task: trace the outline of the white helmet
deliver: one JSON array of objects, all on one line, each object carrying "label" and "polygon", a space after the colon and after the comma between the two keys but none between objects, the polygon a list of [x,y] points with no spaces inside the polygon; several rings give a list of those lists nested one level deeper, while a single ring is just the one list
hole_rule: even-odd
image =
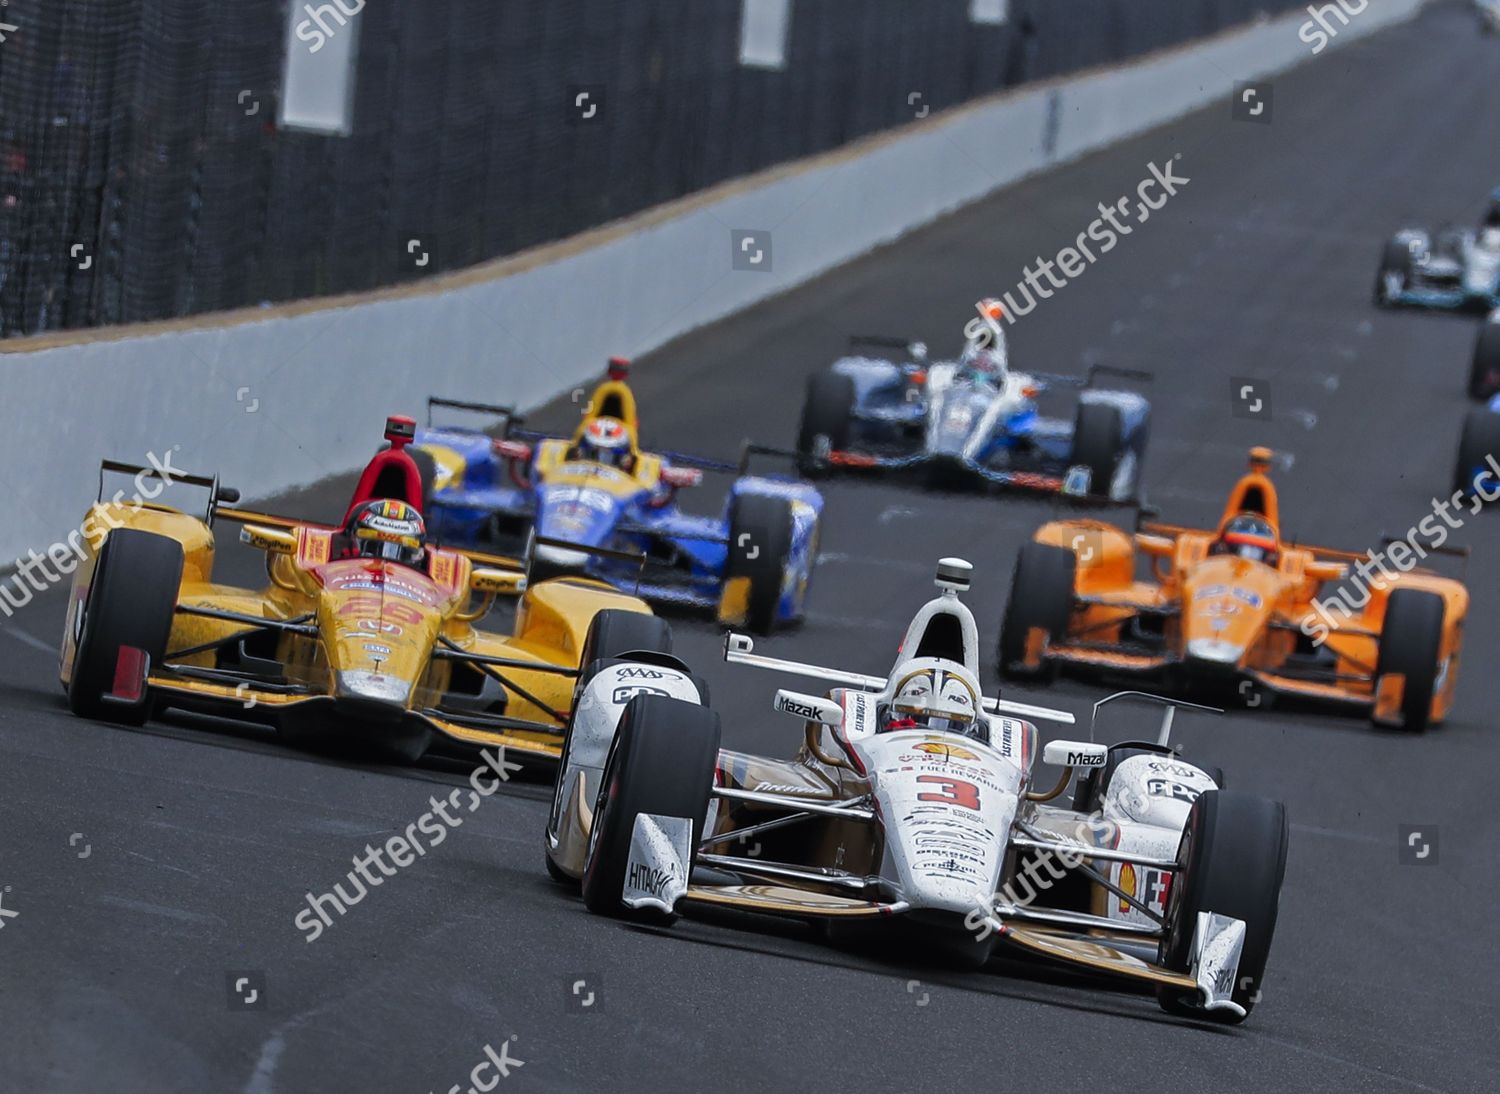
[{"label": "white helmet", "polygon": [[978,736],[980,725],[979,689],[960,665],[923,658],[908,664],[904,675],[896,682],[888,714],[880,731],[911,729],[953,732],[967,736]]}]

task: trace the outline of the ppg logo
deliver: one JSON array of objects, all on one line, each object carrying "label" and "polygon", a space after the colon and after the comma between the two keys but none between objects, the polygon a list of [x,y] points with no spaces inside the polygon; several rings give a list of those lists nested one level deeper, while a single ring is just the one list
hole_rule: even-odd
[{"label": "ppg logo", "polygon": [[636,695],[644,694],[665,697],[670,697],[669,693],[661,689],[644,685],[632,685],[616,687],[611,698],[614,704],[625,704]]}]

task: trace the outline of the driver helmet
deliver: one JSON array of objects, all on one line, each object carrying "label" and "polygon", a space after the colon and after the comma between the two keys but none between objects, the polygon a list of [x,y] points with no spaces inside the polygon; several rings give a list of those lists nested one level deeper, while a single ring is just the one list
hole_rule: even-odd
[{"label": "driver helmet", "polygon": [[419,569],[425,560],[426,529],[422,516],[415,507],[398,500],[377,500],[360,505],[351,515],[347,530],[355,557],[389,560]]},{"label": "driver helmet", "polygon": [[1248,560],[1274,565],[1277,557],[1277,541],[1275,532],[1268,520],[1257,514],[1242,514],[1228,520],[1222,531],[1216,553],[1231,553]]},{"label": "driver helmet", "polygon": [[963,356],[963,362],[993,375],[1003,376],[1008,366],[1007,347],[1004,329],[1001,322],[1006,314],[1003,304],[996,299],[984,299],[976,305],[977,316],[966,324],[964,331],[967,342]]},{"label": "driver helmet", "polygon": [[600,415],[590,422],[585,429],[578,446],[576,458],[607,464],[622,469],[629,461],[631,446],[629,432],[624,422],[617,418]]},{"label": "driver helmet", "polygon": [[977,689],[957,666],[917,668],[899,680],[880,732],[888,732],[912,729],[955,733],[969,737],[979,737],[978,707],[979,701]]}]

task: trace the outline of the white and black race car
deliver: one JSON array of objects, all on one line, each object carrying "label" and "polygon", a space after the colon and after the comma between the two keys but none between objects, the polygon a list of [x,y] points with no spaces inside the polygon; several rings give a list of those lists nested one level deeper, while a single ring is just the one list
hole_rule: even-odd
[{"label": "white and black race car", "polygon": [[1491,194],[1489,210],[1477,231],[1448,225],[1434,232],[1418,227],[1402,228],[1385,244],[1374,288],[1375,304],[1385,307],[1411,306],[1437,309],[1473,311],[1500,308],[1500,189]]},{"label": "white and black race car", "polygon": [[[1034,718],[1071,723],[1072,715],[982,695],[978,682],[978,636],[974,617],[957,595],[969,585],[970,564],[949,558],[938,563],[939,595],[916,612],[889,676],[881,678],[756,655],[748,636],[728,636],[727,661],[828,682],[825,695],[777,691],[773,710],[797,723],[801,745],[792,759],[771,759],[720,748],[720,722],[700,681],[671,657],[650,653],[597,662],[582,677],[544,841],[548,870],[560,881],[579,883],[586,906],[595,913],[670,923],[684,907],[718,905],[823,923],[834,939],[903,932],[914,942],[903,949],[975,968],[999,943],[1036,957],[1135,980],[1150,988],[1168,1012],[1229,1023],[1241,1022],[1258,1000],[1276,921],[1288,840],[1285,808],[1278,802],[1222,789],[1222,774],[1187,762],[1169,744],[1172,704],[1157,741],[1114,745],[1054,740],[1039,751]],[[1033,783],[1038,754],[1059,776]],[[1076,771],[1080,773],[1071,800],[1061,804]]]}]

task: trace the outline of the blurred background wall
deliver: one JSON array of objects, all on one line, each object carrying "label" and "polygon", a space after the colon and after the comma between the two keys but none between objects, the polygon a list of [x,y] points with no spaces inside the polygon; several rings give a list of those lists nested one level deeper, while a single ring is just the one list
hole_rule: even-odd
[{"label": "blurred background wall", "polygon": [[[990,92],[1145,53],[1299,6],[1294,0],[458,0],[11,0],[0,17],[0,336],[140,321],[379,287],[451,270],[547,242],[758,169],[828,149]],[[325,62],[346,52],[352,99],[347,132],[315,132],[280,123],[288,61],[310,62],[316,45]],[[776,56],[741,58],[746,19],[771,21]],[[788,19],[778,38],[774,24],[783,7]]]}]

